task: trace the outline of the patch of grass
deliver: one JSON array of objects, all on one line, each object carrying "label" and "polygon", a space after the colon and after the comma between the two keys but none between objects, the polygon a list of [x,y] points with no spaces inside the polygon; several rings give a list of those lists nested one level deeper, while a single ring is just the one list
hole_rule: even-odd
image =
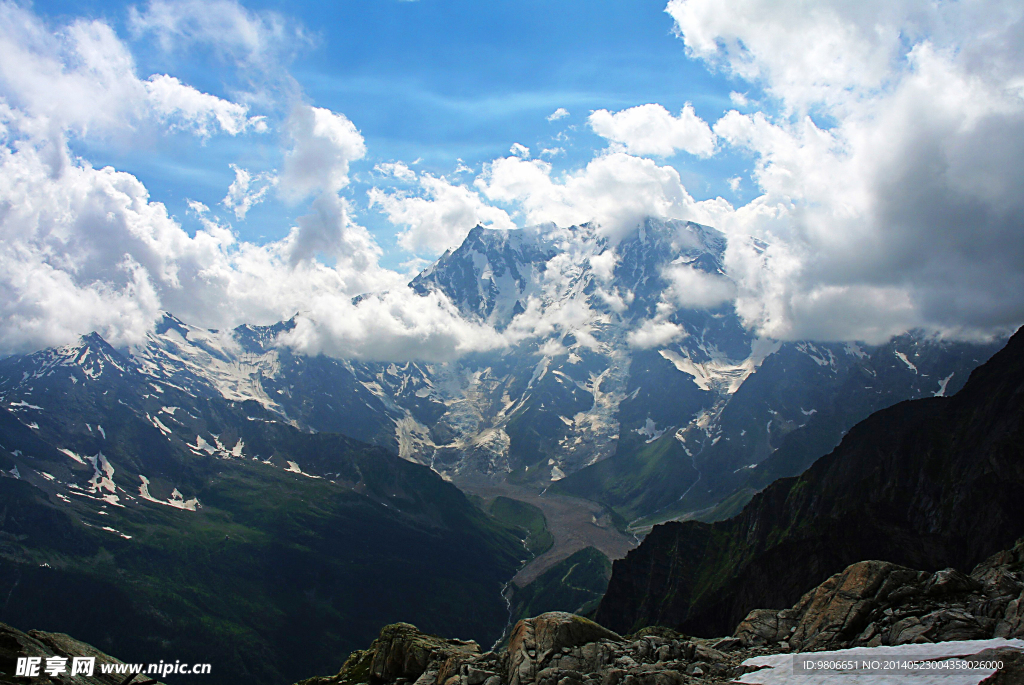
[{"label": "patch of grass", "polygon": [[490,514],[499,521],[520,531],[527,548],[533,556],[538,556],[551,548],[554,543],[554,539],[547,527],[547,522],[542,510],[534,505],[499,495],[490,505]]}]

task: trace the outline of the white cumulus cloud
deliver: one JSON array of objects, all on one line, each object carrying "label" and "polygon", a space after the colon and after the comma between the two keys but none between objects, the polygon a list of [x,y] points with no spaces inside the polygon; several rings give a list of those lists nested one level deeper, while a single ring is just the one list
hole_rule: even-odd
[{"label": "white cumulus cloud", "polygon": [[565,108],[559,107],[551,114],[546,118],[549,122],[558,120],[567,117],[571,114]]},{"label": "white cumulus cloud", "polygon": [[635,349],[648,349],[656,347],[662,347],[672,342],[682,339],[686,334],[682,327],[669,321],[660,320],[646,320],[637,328],[627,334],[627,343]]},{"label": "white cumulus cloud", "polygon": [[235,179],[229,187],[228,193],[222,201],[222,204],[234,213],[237,219],[244,220],[248,212],[251,208],[265,199],[270,189],[276,185],[278,179],[272,174],[264,172],[253,175],[247,170],[231,163],[231,167],[235,174]]},{"label": "white cumulus cloud", "polygon": [[285,154],[283,170],[279,177],[279,190],[287,199],[299,200],[317,192],[336,192],[348,184],[349,163],[365,156],[366,149],[363,137],[347,117],[324,108],[302,105],[296,105],[285,125],[291,141],[291,149]]},{"label": "white cumulus cloud", "polygon": [[474,226],[481,224],[494,228],[515,228],[514,224],[504,210],[485,203],[476,191],[466,186],[453,184],[444,178],[435,177],[429,174],[422,174],[419,178],[420,195],[411,195],[401,192],[389,193],[378,188],[369,190],[370,206],[379,206],[393,224],[406,227],[398,234],[399,245],[411,252],[437,255],[447,249],[457,247]]},{"label": "white cumulus cloud", "polygon": [[[734,211],[723,207],[716,221],[731,237],[726,263],[739,285],[738,309],[748,324],[775,338],[862,339],[875,342],[917,326],[951,336],[978,337],[1003,331],[1024,322],[1024,146],[1024,51],[1020,50],[1024,9],[1019,3],[992,0],[969,3],[822,1],[811,6],[795,0],[671,0],[666,7],[689,54],[764,89],[781,105],[779,111],[729,112],[712,127],[720,143],[752,156],[758,197]],[[764,240],[769,247],[756,249],[747,234]]]},{"label": "white cumulus cloud", "polygon": [[618,145],[631,154],[642,155],[670,156],[681,150],[702,157],[708,157],[714,153],[716,140],[710,126],[696,114],[692,105],[687,104],[677,117],[673,117],[664,107],[658,104],[646,104],[613,113],[603,109],[592,112],[587,122],[596,133]]},{"label": "white cumulus cloud", "polygon": [[489,200],[516,205],[526,224],[537,224],[549,221],[562,226],[576,225],[590,221],[600,224],[603,233],[616,241],[633,229],[644,217],[673,218],[712,223],[719,202],[696,202],[685,189],[677,171],[670,166],[661,166],[650,159],[633,156],[622,152],[613,152],[596,157],[582,169],[557,177],[553,177],[551,164],[540,160],[526,160],[516,157],[501,158],[486,166],[485,171],[476,181],[476,185]]}]

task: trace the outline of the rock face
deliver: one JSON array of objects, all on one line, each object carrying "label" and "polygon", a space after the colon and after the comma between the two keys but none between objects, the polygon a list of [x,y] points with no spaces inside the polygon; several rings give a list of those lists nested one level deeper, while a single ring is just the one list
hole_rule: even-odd
[{"label": "rock face", "polygon": [[[608,589],[595,619],[621,633],[656,623],[700,635],[726,634],[754,608],[788,608],[810,589],[849,565],[865,559],[876,559],[930,572],[949,567],[966,570],[1024,535],[1024,333],[1022,329],[989,362],[976,369],[963,389],[954,396],[908,401],[876,413],[850,430],[837,449],[813,464],[801,477],[780,479],[755,496],[737,517],[711,525],[693,521],[660,525],[627,558],[615,562]],[[1008,621],[1019,620],[1019,603]]]},{"label": "rock face", "polygon": [[737,627],[735,634],[745,646],[776,644],[797,651],[831,650],[857,646],[893,645],[998,638],[1024,638],[1024,625],[1021,621],[1021,607],[1024,603],[1024,538],[1011,549],[997,553],[977,566],[969,576],[949,567],[931,574],[880,561],[864,561],[853,564],[804,595],[794,607],[780,611],[754,609]]},{"label": "rock face", "polygon": [[[66,634],[31,630],[26,633],[0,622],[0,683],[31,683],[72,682],[76,685],[119,685],[125,681],[126,674],[101,674],[101,664],[119,664],[123,662],[100,651],[91,645],[77,640]],[[18,657],[41,657],[44,668],[48,657],[66,657],[69,672],[72,657],[95,657],[94,676],[78,674],[72,680],[67,671],[59,678],[50,679],[40,668],[40,676],[35,678],[15,677],[16,665]],[[162,685],[147,676],[139,676],[132,682]]]}]

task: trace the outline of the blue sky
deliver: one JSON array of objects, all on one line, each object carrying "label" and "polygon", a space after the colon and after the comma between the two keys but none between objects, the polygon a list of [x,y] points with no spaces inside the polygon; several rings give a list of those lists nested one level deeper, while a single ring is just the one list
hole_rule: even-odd
[{"label": "blue sky", "polygon": [[[277,12],[301,28],[309,42],[297,41],[285,63],[307,103],[347,115],[366,139],[367,156],[352,165],[354,183],[345,189],[360,223],[370,228],[385,252],[381,264],[393,268],[410,257],[394,243],[394,228],[377,208],[367,208],[366,188],[382,182],[368,175],[378,161],[419,161],[415,169],[451,177],[460,161],[478,173],[483,164],[507,154],[515,142],[537,150],[558,147],[565,153],[550,158],[557,172],[584,166],[607,143],[586,126],[587,116],[596,109],[621,110],[648,103],[660,103],[674,113],[690,102],[700,117],[711,122],[733,107],[728,95],[735,89],[750,93],[751,85],[687,57],[663,2],[441,2],[434,0],[348,0],[312,3],[250,2],[248,10]],[[187,211],[187,199],[202,202],[231,223],[242,239],[258,242],[283,238],[308,203],[293,205],[271,198],[239,221],[219,204],[234,177],[230,163],[256,172],[273,170],[281,164],[281,147],[276,135],[214,136],[204,141],[183,133],[155,137],[140,147],[81,140],[72,145],[97,166],[107,164],[137,175],[186,227],[197,228]],[[133,37],[128,21],[130,4],[38,2],[34,8],[55,22],[83,17],[100,18],[112,25],[131,46],[139,74],[168,73],[201,90],[231,100],[247,77],[209,46],[177,51],[160,50],[150,36]],[[750,156],[734,153],[703,160],[683,152],[668,157],[694,198],[740,198],[725,181],[750,170]],[[251,110],[279,120],[285,113],[278,104]],[[571,114],[553,122],[546,118],[561,107]]]},{"label": "blue sky", "polygon": [[[550,222],[564,227],[592,220],[610,252],[645,216],[695,221],[721,229],[728,241],[725,262],[740,320],[759,335],[778,340],[880,341],[914,328],[957,339],[992,338],[1024,322],[1024,8],[1018,0],[861,0],[683,0],[504,2],[361,0],[295,4],[238,0],[143,0],[133,4],[0,0],[0,309],[0,355],[68,342],[93,329],[119,345],[141,341],[164,309],[202,327],[270,323],[306,310],[317,337],[338,354],[372,354],[384,340],[396,354],[416,354],[436,330],[452,331],[448,345],[467,350],[502,344],[500,333],[462,317],[442,299],[426,304],[403,288],[410,275],[459,242],[477,222],[496,229]],[[370,292],[388,294],[353,306],[352,296]]]}]

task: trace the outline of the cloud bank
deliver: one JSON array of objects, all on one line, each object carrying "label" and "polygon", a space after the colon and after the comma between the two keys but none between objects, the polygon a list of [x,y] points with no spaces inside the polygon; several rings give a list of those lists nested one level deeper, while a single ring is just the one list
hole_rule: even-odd
[{"label": "cloud bank", "polygon": [[[722,142],[754,157],[753,180],[762,193],[755,200],[721,216],[719,225],[731,235],[730,268],[742,285],[737,306],[748,324],[775,338],[864,339],[876,342],[909,328],[922,327],[953,336],[980,337],[1024,321],[1024,160],[1024,116],[1024,8],[1013,2],[941,3],[915,2],[817,3],[810,11],[804,2],[752,0],[671,0],[667,8],[690,55],[760,86],[779,103],[779,113],[728,111],[712,128]],[[763,255],[738,238],[754,234],[772,244]]]},{"label": "cloud bank", "polygon": [[[249,92],[219,98],[168,74],[140,75],[128,44],[103,20],[75,20],[53,27],[19,4],[0,2],[0,321],[0,355],[64,343],[92,329],[119,345],[139,344],[163,309],[211,328],[271,322],[302,312],[286,343],[305,351],[346,357],[443,359],[576,325],[589,315],[577,302],[552,311],[534,302],[503,334],[464,319],[442,295],[419,298],[404,288],[406,276],[380,266],[383,249],[358,220],[362,198],[396,227],[396,243],[417,262],[459,244],[477,223],[499,228],[553,222],[561,227],[590,221],[612,246],[647,216],[698,221],[726,231],[728,280],[678,265],[667,271],[666,307],[714,307],[732,301],[746,325],[769,338],[879,341],[914,327],[960,338],[988,337],[1024,321],[1024,13],[1018,3],[820,2],[811,9],[797,0],[671,0],[666,7],[686,54],[744,83],[715,121],[702,119],[689,104],[676,115],[656,103],[592,112],[586,123],[608,144],[581,167],[562,171],[516,142],[510,155],[490,160],[477,175],[462,164],[452,175],[418,173],[401,161],[378,163],[367,195],[353,193],[353,167],[369,154],[362,132],[344,114],[308,104],[282,66],[296,49],[312,42],[303,28],[274,12],[252,12],[229,0],[211,3],[154,1],[129,15],[130,31],[169,50],[207,50],[249,74],[271,74],[288,85],[285,105]],[[240,221],[257,204],[275,196],[295,207],[297,217],[284,239],[262,245],[245,242],[206,208],[193,202],[199,229],[189,233],[131,173],[92,165],[72,152],[74,140],[136,140],[169,133],[189,134],[200,144],[217,136],[265,136],[280,142],[278,170],[253,173],[238,164],[221,204]],[[754,200],[735,206],[722,198],[695,199],[666,157],[713,158],[724,153],[748,156],[752,171],[728,184],[754,190]],[[565,243],[565,256],[550,263],[545,288],[555,291],[587,262],[600,282],[614,269],[614,254]],[[628,340],[635,348],[658,347],[683,334],[663,317],[638,324]],[[624,294],[600,292],[613,311],[625,308]],[[568,117],[561,107],[548,120]]]}]

